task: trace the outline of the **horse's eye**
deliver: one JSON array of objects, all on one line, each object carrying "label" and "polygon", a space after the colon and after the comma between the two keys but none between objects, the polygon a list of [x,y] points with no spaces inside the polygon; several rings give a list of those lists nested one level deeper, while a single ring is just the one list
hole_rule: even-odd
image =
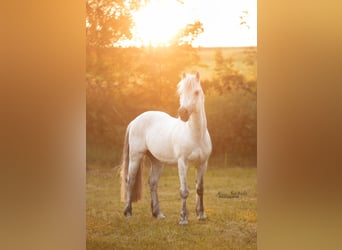
[{"label": "horse's eye", "polygon": [[199,91],[195,91],[194,93],[197,97],[199,95]]}]

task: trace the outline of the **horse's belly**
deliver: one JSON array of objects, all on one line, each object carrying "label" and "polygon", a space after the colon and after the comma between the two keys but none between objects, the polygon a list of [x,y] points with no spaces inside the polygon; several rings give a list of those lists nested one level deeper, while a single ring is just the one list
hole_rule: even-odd
[{"label": "horse's belly", "polygon": [[157,144],[149,145],[148,148],[149,151],[155,158],[164,163],[173,164],[177,163],[177,159],[174,154],[173,149],[166,144],[160,143]]},{"label": "horse's belly", "polygon": [[162,162],[172,164],[177,163],[177,159],[175,155],[174,148],[172,142],[172,136],[170,130],[167,126],[158,126],[158,124],[155,124],[149,131],[146,136],[146,140],[147,148],[153,156]]}]

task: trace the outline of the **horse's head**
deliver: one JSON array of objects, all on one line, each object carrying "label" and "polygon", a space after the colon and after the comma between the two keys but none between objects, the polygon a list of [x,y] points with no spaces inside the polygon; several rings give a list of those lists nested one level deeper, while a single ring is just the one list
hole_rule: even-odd
[{"label": "horse's head", "polygon": [[201,87],[199,77],[198,71],[195,75],[189,74],[183,74],[182,80],[178,83],[178,92],[180,96],[180,106],[178,110],[178,113],[182,121],[188,121],[191,114],[199,112],[204,100],[204,96],[203,91]]}]

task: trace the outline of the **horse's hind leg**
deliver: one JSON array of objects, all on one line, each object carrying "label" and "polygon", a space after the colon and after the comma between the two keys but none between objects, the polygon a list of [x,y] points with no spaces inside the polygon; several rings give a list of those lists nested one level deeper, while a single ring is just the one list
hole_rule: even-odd
[{"label": "horse's hind leg", "polygon": [[126,205],[124,210],[124,214],[127,218],[132,216],[132,194],[136,179],[136,176],[140,167],[140,164],[142,160],[143,156],[144,155],[139,153],[139,154],[134,155],[130,155],[129,163],[127,180],[126,187],[127,192],[126,195]]},{"label": "horse's hind leg", "polygon": [[149,153],[146,155],[148,155],[151,161],[151,171],[149,181],[151,196],[151,205],[152,215],[157,218],[162,219],[166,217],[161,213],[159,205],[158,193],[157,192],[159,179],[161,175],[163,166],[161,162],[155,158]]},{"label": "horse's hind leg", "polygon": [[196,180],[196,212],[198,220],[205,220],[206,218],[204,214],[203,198],[204,188],[204,183],[203,179],[205,171],[207,167],[207,162],[205,162],[200,165],[199,165],[197,169]]}]

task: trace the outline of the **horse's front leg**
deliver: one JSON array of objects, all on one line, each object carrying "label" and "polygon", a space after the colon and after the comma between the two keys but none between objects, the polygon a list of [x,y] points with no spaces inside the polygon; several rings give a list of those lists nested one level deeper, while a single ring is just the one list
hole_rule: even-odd
[{"label": "horse's front leg", "polygon": [[160,212],[158,195],[157,191],[159,179],[161,175],[163,166],[161,162],[151,156],[150,155],[151,163],[151,172],[150,176],[149,181],[151,196],[151,205],[152,215],[157,218],[161,219],[165,218],[165,217],[161,211]]},{"label": "horse's front leg", "polygon": [[187,214],[186,201],[187,198],[189,194],[187,183],[187,173],[188,165],[186,161],[182,159],[179,159],[178,162],[178,168],[180,183],[180,195],[182,203],[181,219],[180,220],[179,224],[183,225],[188,224]]},{"label": "horse's front leg", "polygon": [[205,162],[198,166],[197,170],[196,181],[196,212],[198,220],[205,220],[206,218],[204,214],[203,198],[204,190],[204,183],[203,179],[207,166],[207,162]]}]

